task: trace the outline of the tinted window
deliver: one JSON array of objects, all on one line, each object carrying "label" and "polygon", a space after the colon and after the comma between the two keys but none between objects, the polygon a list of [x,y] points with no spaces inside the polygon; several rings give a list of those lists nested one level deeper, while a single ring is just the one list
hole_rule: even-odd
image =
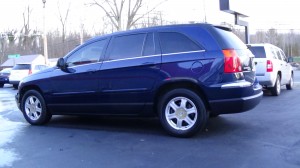
[{"label": "tinted window", "polygon": [[279,59],[276,52],[275,48],[271,47],[270,48],[271,52],[274,59]]},{"label": "tinted window", "polygon": [[66,60],[68,66],[72,66],[86,64],[91,63],[98,62],[104,49],[106,42],[106,40],[101,40],[87,45],[81,48],[67,58],[67,62]]},{"label": "tinted window", "polygon": [[114,38],[112,43],[110,47],[109,60],[121,59],[128,58],[138,57],[142,55],[142,49],[144,42],[146,34],[136,34],[132,35],[122,36],[116,37]]},{"label": "tinted window", "polygon": [[279,59],[282,60],[283,60],[283,59],[279,50],[276,51],[276,52]]},{"label": "tinted window", "polygon": [[223,48],[224,49],[228,48],[239,49],[246,49],[247,47],[237,36],[230,31],[224,30],[220,28],[215,28],[215,29],[220,36],[221,34],[222,39],[220,42],[220,40],[217,36],[216,38]]},{"label": "tinted window", "polygon": [[266,58],[266,55],[264,47],[257,46],[253,46],[249,48],[256,58]]},{"label": "tinted window", "polygon": [[199,46],[186,36],[180,33],[172,32],[161,32],[163,33],[159,33],[160,41],[162,52],[163,54],[170,53],[176,53],[181,52],[194,51],[201,50],[201,48]]},{"label": "tinted window", "polygon": [[30,68],[30,64],[18,64],[14,66],[13,69],[14,70],[29,70]]},{"label": "tinted window", "polygon": [[288,61],[286,57],[286,56],[282,50],[280,50],[281,55],[283,59],[283,60],[287,62]]},{"label": "tinted window", "polygon": [[150,55],[154,55],[155,53],[154,38],[153,33],[149,33],[147,36],[144,47],[143,55],[145,56]]}]

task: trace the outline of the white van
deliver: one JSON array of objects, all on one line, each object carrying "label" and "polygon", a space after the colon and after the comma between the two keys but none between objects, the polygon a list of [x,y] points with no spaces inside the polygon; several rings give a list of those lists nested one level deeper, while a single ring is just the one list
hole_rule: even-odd
[{"label": "white van", "polygon": [[9,83],[13,85],[14,88],[18,88],[19,82],[25,77],[31,74],[47,68],[49,66],[37,64],[21,63],[22,64],[17,64],[12,68],[11,73],[9,79]]},{"label": "white van", "polygon": [[270,90],[272,95],[277,96],[280,94],[282,85],[286,85],[287,90],[291,90],[293,86],[293,69],[291,65],[290,65],[286,56],[282,50],[280,48],[268,43],[265,43],[261,44],[252,44],[248,45],[250,50],[255,56],[254,60],[256,67],[256,76],[260,84],[266,89]]}]

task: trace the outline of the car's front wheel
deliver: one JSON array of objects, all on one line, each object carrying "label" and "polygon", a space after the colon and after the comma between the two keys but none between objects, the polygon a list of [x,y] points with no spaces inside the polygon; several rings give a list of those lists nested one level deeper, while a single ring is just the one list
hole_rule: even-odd
[{"label": "car's front wheel", "polygon": [[0,86],[0,88],[3,88],[4,86],[5,85],[1,83]]},{"label": "car's front wheel", "polygon": [[33,125],[41,125],[45,124],[51,119],[52,115],[47,111],[45,102],[43,97],[38,91],[34,90],[28,90],[24,95],[21,102],[21,106],[22,112],[24,116],[27,121],[28,122]]},{"label": "car's front wheel", "polygon": [[204,129],[208,118],[208,113],[204,104],[201,98],[197,94],[190,90],[186,89],[175,89],[168,92],[161,97],[158,107],[160,121],[164,129],[170,134],[174,136],[181,137],[188,137],[193,135],[197,132]]}]

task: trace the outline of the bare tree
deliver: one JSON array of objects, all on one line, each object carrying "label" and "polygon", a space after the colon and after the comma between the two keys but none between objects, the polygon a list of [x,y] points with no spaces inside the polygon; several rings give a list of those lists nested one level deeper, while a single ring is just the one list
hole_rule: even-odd
[{"label": "bare tree", "polygon": [[32,10],[28,5],[23,13],[22,18],[23,16],[23,27],[20,32],[21,32],[21,35],[19,39],[20,44],[24,51],[25,51],[29,48],[30,44],[30,40],[29,35],[31,30],[30,27],[30,17]]},{"label": "bare tree", "polygon": [[58,0],[57,6],[58,8],[59,18],[62,28],[62,41],[64,44],[66,37],[66,24],[68,19],[70,8],[70,4],[72,3],[69,3],[68,7],[64,16],[63,15],[61,11],[59,2]]},{"label": "bare tree", "polygon": [[[122,26],[123,16],[125,17],[126,15],[126,19],[123,21],[126,21],[126,27],[125,29],[127,30],[133,27],[138,21],[144,17],[149,13],[153,11],[166,0],[163,0],[159,3],[153,6],[152,8],[148,9],[148,8],[143,10],[146,12],[140,13],[139,13],[143,7],[147,7],[143,0],[93,0],[93,2],[89,4],[92,6],[97,6],[101,8],[105,13],[106,15],[110,20],[116,30],[119,31],[123,29]],[[124,10],[124,9],[125,2],[127,7],[127,11]],[[128,13],[127,14],[123,14],[124,11]]]}]

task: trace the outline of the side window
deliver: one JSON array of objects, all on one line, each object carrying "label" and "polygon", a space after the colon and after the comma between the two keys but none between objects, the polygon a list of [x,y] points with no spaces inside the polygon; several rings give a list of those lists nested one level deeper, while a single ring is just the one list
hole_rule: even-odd
[{"label": "side window", "polygon": [[159,32],[160,41],[162,52],[163,54],[170,53],[176,53],[181,52],[194,51],[201,50],[201,48],[194,42],[186,36],[180,33],[174,32],[161,32],[160,34]]},{"label": "side window", "polygon": [[139,57],[142,55],[142,49],[146,35],[147,34],[132,34],[134,35],[129,35],[116,37],[114,38],[112,43],[110,47],[110,52],[107,59],[112,60],[128,58]]},{"label": "side window", "polygon": [[270,48],[271,52],[274,59],[279,59],[276,53],[275,48],[271,47]]},{"label": "side window", "polygon": [[281,55],[284,61],[288,62],[287,58],[285,54],[281,49],[280,51]]},{"label": "side window", "polygon": [[154,55],[155,53],[154,38],[153,33],[149,33],[147,36],[146,40],[145,41],[143,52],[143,56]]},{"label": "side window", "polygon": [[81,48],[74,53],[70,56],[68,57],[66,62],[68,66],[73,66],[98,62],[103,51],[106,43],[106,40],[101,40],[87,45]]},{"label": "side window", "polygon": [[276,48],[276,53],[278,57],[279,60],[284,60],[282,57],[282,56],[279,50],[277,49]]}]

